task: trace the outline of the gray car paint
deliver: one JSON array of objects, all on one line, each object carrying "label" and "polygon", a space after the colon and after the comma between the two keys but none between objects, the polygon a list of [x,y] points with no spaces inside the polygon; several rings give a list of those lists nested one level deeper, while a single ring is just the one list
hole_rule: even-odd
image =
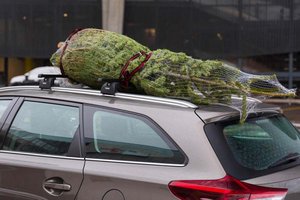
[{"label": "gray car paint", "polygon": [[[38,156],[25,156],[21,154],[12,156],[9,153],[0,151],[0,163],[6,171],[18,169],[23,172],[23,168],[18,168],[26,163],[26,166],[30,168],[38,168],[38,175],[44,177],[47,175],[54,176],[57,172],[59,176],[67,175],[66,180],[69,182],[74,181],[75,176],[81,177],[80,172],[84,169],[84,180],[77,197],[78,200],[95,199],[111,200],[115,198],[122,200],[122,197],[127,200],[147,199],[175,199],[168,188],[168,183],[173,180],[193,180],[218,179],[224,177],[226,174],[214,151],[204,133],[203,127],[205,120],[219,117],[221,113],[226,112],[226,116],[236,115],[236,111],[220,106],[213,110],[201,108],[197,111],[202,120],[196,115],[194,108],[185,108],[157,103],[141,101],[121,99],[109,96],[96,96],[85,94],[78,94],[59,92],[40,91],[39,89],[25,90],[16,88],[15,90],[0,93],[0,96],[23,96],[39,98],[45,98],[90,104],[101,106],[108,108],[120,109],[133,112],[141,113],[150,117],[164,129],[185,153],[188,158],[188,162],[182,166],[160,165],[145,163],[124,162],[95,159],[86,159],[84,167],[84,161],[78,160],[70,161],[63,159],[42,158]],[[299,178],[300,166],[296,167],[253,179],[244,181],[254,184],[275,187],[286,187],[290,190],[285,200],[293,200],[300,199],[300,189]],[[27,176],[23,173],[20,173],[17,180],[26,180],[27,187],[32,188],[34,184],[41,185],[42,179],[38,183],[34,182]],[[73,195],[65,193],[66,197],[62,196],[54,199],[72,199]],[[5,174],[0,175],[8,178],[15,177],[15,173]],[[15,184],[15,181],[9,180],[10,184]],[[53,170],[53,163],[57,163],[57,165]],[[31,169],[30,172],[34,172],[35,169]],[[37,196],[44,197],[38,193]],[[34,195],[33,191],[30,195]]]},{"label": "gray car paint", "polygon": [[[17,200],[15,199],[26,200],[30,199],[39,200],[48,200],[61,199],[70,200],[75,198],[83,178],[82,170],[84,164],[84,160],[65,157],[61,157],[41,156],[37,154],[29,154],[18,152],[11,153],[11,152],[0,150],[0,195],[1,199],[10,200]],[[72,186],[71,191],[67,192],[63,192],[60,196],[53,196],[48,194],[43,188],[43,184],[46,179],[52,178],[53,177],[59,177]]]},{"label": "gray car paint", "polygon": [[[128,111],[142,113],[148,116],[160,125],[180,147],[188,155],[188,163],[181,165],[163,165],[148,163],[114,161],[99,159],[86,159],[85,169],[84,170],[85,176],[83,184],[78,195],[78,199],[83,199],[89,195],[87,199],[94,200],[105,194],[106,191],[113,189],[121,191],[126,199],[141,199],[148,200],[161,199],[170,200],[175,198],[173,194],[169,191],[168,186],[169,182],[173,180],[200,179],[218,179],[226,175],[203,132],[203,123],[195,114],[193,109],[185,109],[173,107],[172,109],[157,105],[142,106],[138,104],[130,104],[116,100],[109,105],[114,108],[122,108]],[[189,124],[186,126],[176,126],[176,124]],[[90,190],[97,191],[97,193],[89,192]]]}]

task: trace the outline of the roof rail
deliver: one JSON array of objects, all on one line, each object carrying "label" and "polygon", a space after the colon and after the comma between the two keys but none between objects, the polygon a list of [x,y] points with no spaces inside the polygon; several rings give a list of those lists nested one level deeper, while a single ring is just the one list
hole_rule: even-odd
[{"label": "roof rail", "polygon": [[114,95],[100,93],[98,90],[84,89],[71,88],[53,87],[51,91],[67,92],[79,94],[83,94],[101,96],[105,96],[114,97],[118,98],[123,99],[137,100],[147,102],[160,103],[182,107],[191,108],[198,108],[198,106],[190,102],[183,100],[168,98],[157,97],[153,96],[141,95],[125,93],[118,92],[114,93]]},{"label": "roof rail", "polygon": [[[55,87],[51,87],[51,92],[61,92],[66,93],[81,94],[95,96],[105,96],[117,98],[122,99],[134,100],[146,102],[158,103],[167,105],[171,105],[180,107],[191,108],[195,109],[199,107],[198,106],[188,101],[178,99],[166,98],[151,96],[143,95],[139,95],[126,93],[116,92],[114,95],[106,94],[101,93],[99,90],[85,89],[77,88]],[[20,90],[42,90],[37,86],[11,86],[9,87],[4,87],[0,88],[0,93],[3,92],[15,91]]]}]

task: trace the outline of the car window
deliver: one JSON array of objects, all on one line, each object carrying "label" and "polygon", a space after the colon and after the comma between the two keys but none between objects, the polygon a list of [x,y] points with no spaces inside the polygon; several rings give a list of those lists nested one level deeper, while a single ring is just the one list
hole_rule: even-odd
[{"label": "car window", "polygon": [[235,118],[213,123],[210,123],[205,126],[205,130],[206,134],[225,170],[230,174],[241,179],[250,179],[255,177],[272,173],[275,171],[298,165],[300,164],[300,137],[300,133],[283,115],[271,113],[252,115],[243,123],[241,123]]},{"label": "car window", "polygon": [[115,112],[101,110],[93,111],[91,110],[90,119],[86,119],[91,123],[92,130],[86,132],[86,141],[87,157],[94,158],[135,161],[153,162],[172,163],[184,163],[184,157],[180,152],[164,134],[153,122],[146,118],[127,113]]},{"label": "car window", "polygon": [[0,100],[0,119],[2,117],[7,108],[11,101],[12,100]]},{"label": "car window", "polygon": [[75,107],[55,104],[25,101],[19,110],[9,130],[5,139],[3,149],[6,150],[45,154],[60,155],[65,155],[68,151],[69,147],[76,132],[79,126],[79,108]]},{"label": "car window", "polygon": [[239,163],[245,167],[257,170],[263,170],[272,167],[274,163],[284,157],[291,154],[300,154],[300,134],[291,124],[287,119],[282,116],[274,116],[269,118],[261,118],[249,120],[243,124],[236,124],[225,126],[223,130],[223,133],[230,148],[234,156]]}]

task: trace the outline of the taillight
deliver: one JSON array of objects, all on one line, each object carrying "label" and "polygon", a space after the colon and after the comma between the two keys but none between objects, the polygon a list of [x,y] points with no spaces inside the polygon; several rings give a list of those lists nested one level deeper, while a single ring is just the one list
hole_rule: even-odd
[{"label": "taillight", "polygon": [[170,182],[169,187],[172,193],[177,197],[182,200],[283,200],[287,192],[287,189],[277,188],[273,188],[258,186],[246,183],[238,180],[228,175],[223,178],[216,180],[190,180],[174,181]]}]

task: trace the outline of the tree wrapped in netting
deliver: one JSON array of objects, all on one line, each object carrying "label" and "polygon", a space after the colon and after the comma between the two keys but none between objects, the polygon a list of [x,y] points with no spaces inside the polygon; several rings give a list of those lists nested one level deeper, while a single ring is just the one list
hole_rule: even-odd
[{"label": "tree wrapped in netting", "polygon": [[[205,104],[220,103],[234,106],[242,112],[241,117],[242,121],[246,118],[247,112],[252,106],[247,104],[246,97],[253,96],[294,96],[296,91],[287,89],[279,83],[275,75],[270,76],[249,74],[216,60],[205,60],[195,59],[183,53],[176,53],[165,49],[151,50],[128,37],[120,34],[99,29],[84,29],[75,33],[67,39],[64,45],[53,54],[51,58],[52,65],[60,66],[65,74],[71,79],[75,81],[86,85],[92,88],[100,88],[99,78],[106,79],[119,79],[124,90],[129,84],[133,85],[135,90],[152,96],[180,98],[187,99],[196,104]],[[242,98],[240,105],[236,104],[233,100],[233,96]]]}]

